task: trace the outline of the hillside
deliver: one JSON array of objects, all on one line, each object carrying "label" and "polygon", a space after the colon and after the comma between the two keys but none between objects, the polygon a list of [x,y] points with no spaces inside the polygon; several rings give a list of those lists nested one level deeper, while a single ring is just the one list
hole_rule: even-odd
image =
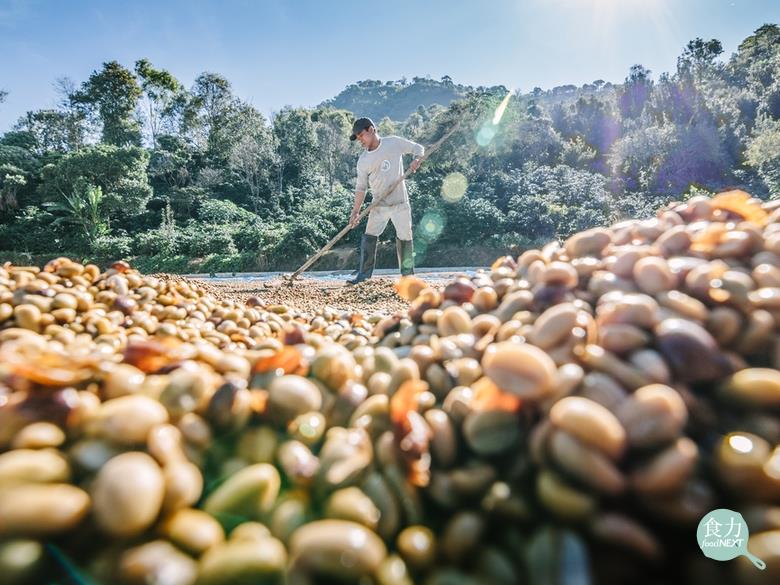
[{"label": "hillside", "polygon": [[404,121],[421,106],[427,108],[436,104],[446,106],[456,99],[464,97],[471,88],[454,83],[446,76],[439,81],[427,78],[415,77],[410,82],[405,79],[394,81],[364,80],[348,86],[332,99],[323,102],[322,106],[330,106],[351,111],[358,115],[367,116],[380,120],[386,116],[395,121]]},{"label": "hillside", "polygon": [[[393,81],[364,80],[351,84],[334,97],[321,103],[317,107],[332,107],[352,112],[357,116],[368,116],[378,121],[386,117],[395,122],[403,122],[421,107],[426,108],[436,105],[446,107],[453,101],[466,96],[471,93],[492,93],[503,95],[509,90],[504,86],[476,87],[454,83],[450,77],[444,76],[439,80],[423,77],[413,77],[410,82],[405,78]],[[551,109],[557,105],[568,105],[582,97],[611,94],[616,86],[600,79],[580,87],[573,85],[564,85],[547,89],[535,88],[531,90],[518,92],[520,97],[537,101],[538,105]]]}]

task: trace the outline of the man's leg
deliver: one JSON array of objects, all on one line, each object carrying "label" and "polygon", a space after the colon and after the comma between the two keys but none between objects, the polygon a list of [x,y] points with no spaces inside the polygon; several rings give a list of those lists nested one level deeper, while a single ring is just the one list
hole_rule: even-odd
[{"label": "man's leg", "polygon": [[356,284],[371,278],[375,266],[378,238],[384,230],[389,220],[389,217],[382,207],[377,207],[369,213],[368,222],[366,229],[366,233],[362,236],[361,242],[360,263],[358,274],[353,278],[347,280],[347,284]]},{"label": "man's leg", "polygon": [[402,275],[407,275],[414,274],[414,255],[411,216],[411,207],[407,204],[403,204],[394,207],[391,217],[396,231],[396,246],[399,268]]},{"label": "man's leg", "polygon": [[355,277],[347,280],[347,284],[356,284],[368,279],[372,276],[375,264],[378,236],[373,236],[366,233],[362,237],[361,242],[360,261],[360,265],[358,273]]}]

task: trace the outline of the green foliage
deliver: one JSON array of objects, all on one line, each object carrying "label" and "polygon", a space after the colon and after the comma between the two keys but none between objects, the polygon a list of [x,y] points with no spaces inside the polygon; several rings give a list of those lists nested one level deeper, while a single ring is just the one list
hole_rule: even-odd
[{"label": "green foliage", "polygon": [[300,108],[284,108],[273,117],[273,133],[278,169],[277,175],[279,183],[280,203],[281,209],[287,214],[299,211],[303,203],[301,191],[307,187],[316,174],[317,136],[310,112]]},{"label": "green foliage", "polygon": [[144,101],[143,109],[148,138],[154,148],[158,143],[158,137],[164,129],[171,130],[177,112],[177,108],[182,91],[182,87],[176,78],[166,70],[155,69],[148,59],[141,59],[135,63],[135,70],[137,77],[140,81],[140,87]]},{"label": "green foliage", "polygon": [[607,190],[604,177],[597,174],[576,170],[563,165],[553,167],[539,167],[518,172],[513,175],[517,193],[509,202],[508,228],[522,234],[529,239],[544,240],[565,238],[575,232],[608,223],[619,215],[618,207]]},{"label": "green foliage", "polygon": [[446,217],[446,230],[441,242],[446,243],[472,245],[478,245],[484,243],[488,239],[504,231],[505,216],[494,204],[485,199],[467,196],[458,202],[443,205],[443,210]]},{"label": "green foliage", "polygon": [[748,36],[739,46],[737,52],[730,65],[735,77],[741,81],[745,81],[761,65],[770,61],[777,56],[780,43],[780,27],[776,24],[765,24],[755,31],[753,35]]},{"label": "green foliage", "polygon": [[687,44],[683,53],[677,60],[677,65],[678,75],[683,76],[695,76],[700,78],[711,73],[715,65],[715,60],[723,51],[722,43],[718,39],[713,39],[706,41],[700,38],[696,38]]},{"label": "green foliage", "polygon": [[780,196],[780,121],[775,120],[764,122],[750,142],[746,154],[746,163],[755,168],[773,196]]},{"label": "green foliage", "polygon": [[560,135],[554,128],[550,119],[541,117],[530,117],[517,123],[511,146],[510,164],[518,169],[528,162],[532,162],[543,165],[555,165],[559,160],[563,149],[563,145]]},{"label": "green foliage", "polygon": [[102,141],[106,144],[121,146],[140,144],[140,126],[134,115],[142,91],[133,73],[115,61],[104,63],[101,71],[94,71],[90,77],[73,96],[74,103],[84,107],[87,112],[97,116],[102,124]]},{"label": "green foliage", "polygon": [[641,65],[633,65],[630,70],[629,76],[626,78],[624,86],[618,97],[618,104],[623,118],[628,119],[635,119],[640,117],[645,105],[651,94],[653,83],[650,77],[650,71]]},{"label": "green foliage", "polygon": [[233,239],[237,248],[242,252],[248,252],[258,254],[270,254],[277,250],[279,245],[287,230],[283,223],[263,224],[258,220],[254,221],[243,224],[237,228],[233,235]]},{"label": "green foliage", "polygon": [[239,207],[234,202],[215,199],[210,199],[203,202],[198,211],[198,219],[207,224],[231,224],[246,221],[251,221],[256,217],[252,213]]},{"label": "green foliage", "polygon": [[[337,188],[331,193],[326,185],[320,183],[311,186],[307,193],[308,197],[304,201],[302,210],[292,218],[267,226],[259,236],[261,242],[266,242],[266,249],[271,257],[288,261],[292,258],[303,260],[315,252],[335,235],[347,223],[352,204],[352,194],[341,188]],[[238,248],[251,250],[242,243]]]},{"label": "green foliage", "polygon": [[44,252],[51,248],[55,250],[57,245],[62,244],[61,238],[56,237],[52,238],[52,225],[54,218],[52,214],[45,209],[38,206],[27,206],[18,210],[7,224],[0,224],[0,240],[3,248],[34,253]]},{"label": "green foliage", "polygon": [[21,131],[29,133],[34,141],[34,146],[28,150],[34,150],[37,154],[41,155],[45,153],[55,152],[64,153],[80,148],[84,144],[85,129],[83,125],[84,116],[76,111],[61,111],[49,109],[29,111],[18,121],[16,127]]},{"label": "green foliage", "polygon": [[129,260],[132,255],[132,238],[126,235],[99,235],[91,244],[89,250],[94,259],[101,263],[108,263],[120,260]]},{"label": "green foliage", "polygon": [[132,217],[142,212],[152,193],[146,172],[149,156],[146,150],[134,146],[122,147],[101,144],[64,155],[55,162],[45,166],[42,170],[42,181],[39,189],[43,196],[50,201],[56,201],[78,189],[83,189],[85,184],[100,186],[104,195],[101,204],[107,216],[112,219]]},{"label": "green foliage", "polygon": [[192,217],[197,209],[209,201],[209,191],[200,187],[190,186],[188,187],[174,188],[169,191],[168,195],[170,204],[178,217]]},{"label": "green foliage", "polygon": [[162,213],[160,226],[156,229],[138,233],[133,240],[132,246],[135,253],[140,255],[151,256],[163,255],[168,257],[181,253],[183,245],[181,232],[176,225],[172,209],[170,205],[166,205]]},{"label": "green foliage", "polygon": [[405,79],[385,82],[370,80],[362,81],[347,87],[334,98],[322,104],[354,112],[358,116],[368,116],[378,122],[386,116],[392,120],[403,121],[415,112],[419,106],[428,107],[435,104],[446,106],[456,100],[465,96],[468,88],[453,83],[451,78],[444,76],[440,81],[424,78],[416,77],[410,82]]},{"label": "green foliage", "polygon": [[[327,178],[330,191],[338,184],[348,184],[352,177],[353,172],[352,165],[348,164],[351,158],[352,145],[348,138],[351,133],[352,116],[347,110],[338,110],[331,108],[324,108],[314,112],[311,117],[314,124],[317,138],[319,167]],[[386,116],[379,124],[379,129],[382,135],[394,134],[393,124]]]},{"label": "green foliage", "polygon": [[229,169],[242,188],[249,191],[244,199],[245,203],[256,213],[263,212],[275,212],[278,208],[278,194],[276,190],[276,181],[278,173],[278,156],[271,131],[264,117],[252,107],[243,103],[230,118],[234,128],[233,135],[233,143],[228,154],[227,163]]},{"label": "green foliage", "polygon": [[36,149],[38,145],[37,137],[32,133],[28,131],[9,131],[0,138],[0,144],[7,146],[17,147],[28,151],[32,151]]},{"label": "green foliage", "polygon": [[304,259],[313,254],[332,237],[332,224],[322,217],[300,214],[290,221],[285,234],[281,239],[274,252],[278,257],[299,258]]},{"label": "green foliage", "polygon": [[19,190],[27,184],[24,171],[13,165],[3,163],[0,167],[0,212],[3,212],[14,209],[18,206],[17,194]]},{"label": "green foliage", "polygon": [[677,138],[674,127],[671,125],[640,127],[624,136],[613,145],[608,160],[613,176],[624,182],[628,191],[653,191],[657,186],[656,180],[662,164],[668,157],[671,150],[676,144]]},{"label": "green foliage", "polygon": [[576,136],[563,144],[561,155],[561,160],[563,164],[576,168],[583,169],[590,168],[597,155],[596,149],[587,144],[581,136]]},{"label": "green foliage", "polygon": [[214,73],[204,72],[196,78],[182,109],[182,127],[186,135],[207,152],[207,156],[216,161],[224,162],[227,158],[230,147],[230,137],[226,123],[237,104],[237,99],[233,96],[230,82],[222,76]]},{"label": "green foliage", "polygon": [[186,255],[180,254],[175,254],[171,255],[165,254],[159,254],[151,256],[144,255],[135,259],[134,264],[140,271],[147,273],[165,272],[176,273],[182,273],[191,272],[190,265],[190,260]]},{"label": "green foliage", "polygon": [[133,237],[132,250],[135,254],[142,256],[154,256],[166,253],[166,254],[175,253],[178,249],[178,244],[175,240],[171,240],[170,235],[157,230],[152,230],[140,232]]},{"label": "green foliage", "polygon": [[89,246],[93,245],[97,238],[108,233],[108,224],[102,215],[101,211],[103,196],[102,190],[99,186],[84,184],[70,194],[65,194],[62,200],[50,203],[46,206],[57,216],[53,223],[55,227],[62,224],[73,225],[81,234]]},{"label": "green foliage", "polygon": [[26,149],[16,146],[0,144],[0,165],[11,165],[20,169],[26,173],[33,173],[37,171],[38,166],[38,162],[35,156]]},{"label": "green foliage", "polygon": [[194,221],[192,221],[181,231],[180,238],[181,251],[191,257],[202,257],[211,254],[236,254],[237,249],[233,241],[231,227],[226,225],[216,225]]}]

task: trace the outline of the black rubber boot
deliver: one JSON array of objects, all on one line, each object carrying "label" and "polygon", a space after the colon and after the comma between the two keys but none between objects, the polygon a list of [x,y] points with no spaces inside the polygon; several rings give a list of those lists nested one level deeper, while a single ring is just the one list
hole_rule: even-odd
[{"label": "black rubber boot", "polygon": [[357,284],[371,278],[375,266],[378,237],[364,234],[361,241],[360,266],[358,274],[353,278],[346,280],[347,284]]},{"label": "black rubber boot", "polygon": [[396,246],[399,268],[402,276],[414,274],[414,259],[413,240],[402,240],[396,237]]}]

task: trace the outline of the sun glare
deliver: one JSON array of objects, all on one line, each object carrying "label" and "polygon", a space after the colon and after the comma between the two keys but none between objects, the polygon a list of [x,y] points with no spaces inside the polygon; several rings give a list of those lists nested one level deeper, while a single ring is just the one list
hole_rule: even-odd
[{"label": "sun glare", "polygon": [[503,116],[508,104],[509,100],[512,94],[511,88],[510,90],[499,105],[496,110],[492,121],[493,125],[498,125],[500,121]]},{"label": "sun glare", "polygon": [[618,57],[618,42],[621,30],[629,23],[639,21],[646,22],[661,45],[675,42],[678,30],[678,24],[672,12],[673,3],[669,0],[552,0],[560,13],[579,20],[595,39],[602,53],[602,58],[607,60]]}]

